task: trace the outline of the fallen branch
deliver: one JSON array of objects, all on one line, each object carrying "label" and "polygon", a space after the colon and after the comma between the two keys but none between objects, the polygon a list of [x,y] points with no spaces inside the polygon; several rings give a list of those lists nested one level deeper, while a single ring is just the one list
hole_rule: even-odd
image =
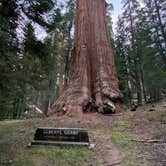
[{"label": "fallen branch", "polygon": [[160,124],[166,124],[166,121],[160,121]]},{"label": "fallen branch", "polygon": [[145,156],[143,155],[141,156],[137,156],[136,159],[145,158]]},{"label": "fallen branch", "polygon": [[115,113],[117,114],[112,114],[112,116],[122,116],[124,114],[122,113]]},{"label": "fallen branch", "polygon": [[122,113],[118,113],[114,114],[104,114],[107,116],[122,116],[124,114]]},{"label": "fallen branch", "polygon": [[122,163],[122,161],[108,165],[109,166],[113,166],[118,165]]},{"label": "fallen branch", "polygon": [[133,139],[128,140],[131,141],[137,142],[148,143],[166,143],[166,141],[162,140],[157,140],[151,139],[147,140]]}]

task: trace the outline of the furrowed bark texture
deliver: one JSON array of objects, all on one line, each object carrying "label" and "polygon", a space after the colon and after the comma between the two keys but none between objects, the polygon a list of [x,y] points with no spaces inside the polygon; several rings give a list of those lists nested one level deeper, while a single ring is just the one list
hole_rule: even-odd
[{"label": "furrowed bark texture", "polygon": [[49,111],[50,116],[56,113],[74,115],[77,114],[82,114],[82,112],[91,111],[96,111],[104,113],[111,113],[115,112],[118,108],[118,103],[122,97],[121,93],[118,87],[118,81],[116,76],[114,60],[113,53],[110,44],[109,37],[107,29],[106,20],[106,5],[105,0],[77,0],[75,26],[74,47],[72,52],[72,56],[68,82],[66,87],[63,93],[55,103]]}]

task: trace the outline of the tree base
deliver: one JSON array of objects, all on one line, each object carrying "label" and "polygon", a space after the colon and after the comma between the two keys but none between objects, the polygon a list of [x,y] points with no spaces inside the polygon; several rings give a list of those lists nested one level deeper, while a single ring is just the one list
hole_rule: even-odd
[{"label": "tree base", "polygon": [[122,102],[119,100],[118,102],[114,102],[108,99],[106,99],[101,102],[97,104],[96,103],[93,99],[83,99],[81,102],[77,100],[72,100],[70,103],[69,101],[67,102],[66,103],[61,101],[59,104],[58,100],[48,112],[48,116],[54,116],[52,115],[61,116],[66,115],[70,117],[74,117],[76,116],[80,117],[85,113],[92,113],[97,112],[103,114],[114,114],[118,112],[121,112],[121,108]]}]

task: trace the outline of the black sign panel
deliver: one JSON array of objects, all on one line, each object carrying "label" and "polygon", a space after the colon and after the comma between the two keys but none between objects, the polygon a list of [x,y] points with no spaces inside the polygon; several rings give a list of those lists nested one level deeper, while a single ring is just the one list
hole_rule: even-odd
[{"label": "black sign panel", "polygon": [[72,142],[89,142],[88,131],[85,129],[68,128],[38,128],[36,131],[34,140],[37,141],[37,140],[40,141],[55,141]]}]

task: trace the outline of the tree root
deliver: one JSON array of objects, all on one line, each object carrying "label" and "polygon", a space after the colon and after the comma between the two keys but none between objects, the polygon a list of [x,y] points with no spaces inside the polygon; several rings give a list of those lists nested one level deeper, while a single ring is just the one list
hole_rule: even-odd
[{"label": "tree root", "polygon": [[49,117],[50,116],[54,114],[58,116],[66,115],[69,116],[82,116],[83,113],[98,112],[104,114],[114,114],[120,110],[117,102],[113,101],[108,97],[100,93],[94,97],[96,98],[94,99],[92,99],[89,94],[87,89],[86,88],[84,89],[78,93],[71,93],[70,89],[68,89],[61,95],[57,101],[48,112]]},{"label": "tree root", "polygon": [[66,115],[69,116],[82,115],[83,113],[87,113],[98,112],[104,114],[115,114],[117,110],[117,107],[113,102],[109,101],[103,101],[103,103],[98,106],[96,104],[94,100],[90,99],[84,99],[81,104],[74,103],[76,104],[71,103],[71,104],[69,103],[57,105],[55,104],[51,111],[49,111],[49,117],[52,114],[56,114],[58,116]]}]

